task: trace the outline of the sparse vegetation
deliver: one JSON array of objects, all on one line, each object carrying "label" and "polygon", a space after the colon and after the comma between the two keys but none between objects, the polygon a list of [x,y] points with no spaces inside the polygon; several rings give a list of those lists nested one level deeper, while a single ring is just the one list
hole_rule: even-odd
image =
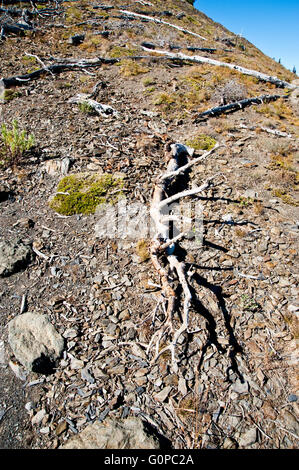
[{"label": "sparse vegetation", "polygon": [[121,61],[120,66],[120,70],[122,75],[127,78],[132,77],[149,72],[150,69],[144,65],[136,62],[136,61],[128,59],[126,59]]},{"label": "sparse vegetation", "polygon": [[138,54],[138,49],[137,49],[133,47],[129,47],[129,45],[125,46],[127,47],[121,46],[114,46],[109,52],[109,56],[112,58],[120,58],[129,56],[133,56]]},{"label": "sparse vegetation", "polygon": [[247,294],[243,294],[241,297],[241,301],[243,310],[251,312],[256,312],[260,307],[253,297],[251,297]]},{"label": "sparse vegetation", "polygon": [[217,88],[212,98],[215,100],[224,104],[238,101],[246,98],[248,93],[246,88],[244,84],[240,83],[235,80],[231,80],[221,87]]},{"label": "sparse vegetation", "polygon": [[147,261],[150,257],[149,246],[149,242],[146,240],[142,239],[138,241],[136,247],[136,252],[139,257],[141,263],[142,262]]},{"label": "sparse vegetation", "polygon": [[176,101],[174,96],[164,92],[160,92],[155,98],[153,103],[158,106],[161,105],[165,106],[164,107],[164,108],[168,108]]},{"label": "sparse vegetation", "polygon": [[[9,402],[0,406],[1,443],[8,446],[57,449],[96,421],[100,425],[133,415],[135,406],[150,419],[175,448],[238,448],[250,437],[250,449],[296,446],[295,420],[285,418],[284,413],[295,413],[298,401],[295,368],[298,330],[297,276],[298,151],[296,143],[297,90],[278,88],[232,69],[159,56],[158,49],[209,58],[254,69],[290,81],[298,78],[250,44],[192,8],[193,0],[101,1],[76,0],[53,2],[39,4],[5,1],[2,10],[20,10],[19,17],[11,15],[11,21],[20,21],[27,9],[32,12],[34,31],[21,37],[10,33],[1,41],[3,78],[0,82],[2,103],[0,129],[0,258],[3,243],[19,236],[34,250],[33,262],[8,278],[0,278],[1,318],[0,357],[8,367],[0,367],[0,383],[4,383]],[[63,337],[65,349],[50,375],[37,387],[23,387],[23,380],[9,380],[15,373],[24,375],[21,366],[8,348],[5,323],[30,306],[46,314]],[[262,104],[220,116],[198,117],[200,113],[218,105],[267,94],[284,95],[277,103]],[[123,8],[146,14],[204,36],[207,41],[159,23],[120,12]],[[54,71],[26,79],[19,76],[44,66]],[[21,395],[27,405],[28,413],[16,413],[14,405]],[[187,234],[173,246],[163,243],[180,231]],[[16,155],[7,136],[13,136],[13,128],[20,141]],[[108,107],[102,114],[93,110],[90,99]],[[187,155],[175,142],[195,148],[195,155]],[[186,163],[189,170],[170,176],[171,171]],[[215,147],[216,141],[220,146],[203,160],[199,156]],[[40,377],[26,371],[26,384]],[[174,204],[158,205],[170,197]],[[184,190],[191,190],[185,205]],[[267,403],[273,412],[269,416],[265,411]],[[80,40],[72,39],[75,34],[85,35]],[[0,13],[1,20],[7,21],[6,13]],[[147,52],[140,46],[150,42]],[[35,154],[35,139],[40,147]],[[206,46],[212,50],[195,51]],[[177,148],[176,160],[171,158]]]},{"label": "sparse vegetation", "polygon": [[35,144],[35,138],[33,134],[27,134],[26,130],[20,130],[18,121],[15,118],[12,122],[11,129],[5,122],[1,126],[1,137],[3,148],[1,152],[5,163],[6,163],[12,166],[20,163],[20,161],[26,152],[33,148]]},{"label": "sparse vegetation", "polygon": [[299,205],[299,200],[297,200],[289,194],[287,190],[282,188],[276,188],[272,189],[272,195],[279,198],[286,204],[298,207]]},{"label": "sparse vegetation", "polygon": [[216,140],[212,137],[208,135],[202,134],[201,134],[191,139],[186,141],[186,145],[190,146],[196,150],[210,150],[215,146],[216,142]]},{"label": "sparse vegetation", "polygon": [[116,201],[121,194],[121,191],[117,191],[113,193],[113,191],[121,189],[123,184],[122,179],[113,176],[108,174],[98,175],[87,173],[80,173],[67,176],[60,181],[57,187],[57,192],[53,199],[50,201],[49,206],[58,213],[64,215],[82,214],[87,215],[94,213],[98,205],[109,202],[112,203]]},{"label": "sparse vegetation", "polygon": [[91,115],[95,115],[97,114],[93,107],[88,103],[83,101],[83,102],[78,103],[78,107],[82,113],[88,114]]}]

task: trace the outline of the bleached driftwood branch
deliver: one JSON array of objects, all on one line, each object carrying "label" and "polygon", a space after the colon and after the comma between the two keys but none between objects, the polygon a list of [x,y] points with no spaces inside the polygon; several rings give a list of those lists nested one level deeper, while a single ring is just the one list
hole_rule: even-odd
[{"label": "bleached driftwood branch", "polygon": [[261,130],[263,131],[274,135],[280,137],[292,138],[292,135],[285,132],[279,131],[275,129],[272,129],[261,126],[247,126],[243,124],[240,124],[238,127],[242,129],[255,130]]},{"label": "bleached driftwood branch", "polygon": [[260,95],[262,96],[251,98],[245,99],[227,104],[222,106],[213,107],[197,115],[197,118],[212,117],[218,116],[222,114],[226,114],[237,111],[246,107],[253,105],[266,103],[274,101],[282,97],[279,95]]},{"label": "bleached driftwood branch", "polygon": [[89,99],[89,95],[83,94],[78,94],[70,99],[69,98],[69,102],[72,103],[84,104],[85,103],[91,107],[96,112],[100,115],[104,117],[108,117],[112,115],[118,115],[117,111],[115,109],[108,105],[102,104],[90,98]]},{"label": "bleached driftwood branch", "polygon": [[[153,335],[147,349],[149,353],[153,345],[155,345],[155,354],[153,360],[154,361],[165,351],[170,351],[173,369],[176,373],[178,369],[178,360],[175,353],[178,340],[183,333],[189,330],[189,311],[192,300],[192,296],[185,269],[185,263],[179,260],[175,252],[176,242],[184,237],[183,233],[169,240],[169,221],[178,219],[174,215],[165,216],[163,209],[168,205],[175,201],[184,197],[197,194],[208,188],[211,184],[212,178],[207,179],[200,187],[182,191],[171,196],[168,196],[172,181],[179,175],[183,173],[193,165],[205,159],[219,147],[217,143],[214,148],[200,156],[185,163],[185,159],[193,155],[193,149],[181,144],[172,144],[166,172],[159,177],[156,182],[150,209],[150,214],[155,226],[156,231],[151,243],[151,259],[154,267],[160,276],[162,289],[163,304],[165,316],[164,323]],[[184,299],[181,325],[176,330],[174,319],[176,294],[172,280],[172,276],[175,272],[179,282],[183,290]],[[163,336],[168,337],[170,341],[168,345],[159,350]]]},{"label": "bleached driftwood branch", "polygon": [[[295,89],[296,85],[290,83],[282,80],[276,77],[272,76],[253,70],[242,67],[238,65],[219,61],[217,60],[195,55],[191,56],[179,52],[177,53],[171,53],[167,51],[163,50],[156,50],[155,48],[155,53],[164,55],[174,60],[184,60],[199,63],[206,63],[212,65],[230,68],[230,69],[235,70],[243,74],[253,76],[257,78],[262,81],[269,82],[274,84],[278,87],[284,88]],[[149,52],[153,52],[152,50],[142,46],[141,47],[145,50]]]},{"label": "bleached driftwood branch", "polygon": [[152,17],[146,15],[140,14],[126,10],[118,10],[122,13],[128,16],[139,17],[145,19],[149,21],[152,21],[158,24],[162,24],[176,29],[183,33],[192,35],[206,41],[207,39],[198,34],[193,32],[189,30],[187,30],[177,25],[172,24],[167,22],[163,20]]}]

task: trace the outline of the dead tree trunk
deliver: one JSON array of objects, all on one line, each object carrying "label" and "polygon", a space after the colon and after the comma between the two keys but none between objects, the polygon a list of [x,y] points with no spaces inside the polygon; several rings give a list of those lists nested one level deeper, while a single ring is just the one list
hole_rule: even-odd
[{"label": "dead tree trunk", "polygon": [[[92,59],[57,59],[56,63],[48,66],[45,66],[31,73],[4,78],[0,79],[0,88],[10,88],[16,86],[22,86],[31,81],[39,78],[46,74],[50,74],[52,75],[71,70],[82,70],[94,67],[99,67],[103,64],[112,65],[125,59],[136,60],[141,60],[145,59],[147,60],[156,61],[160,57],[140,55],[142,56],[126,56],[119,58],[105,58],[99,57]],[[166,59],[163,56],[162,59]]]},{"label": "dead tree trunk", "polygon": [[116,63],[121,60],[117,58],[110,59],[102,58],[94,58],[96,59],[69,60],[65,59],[58,63],[43,67],[33,72],[27,74],[14,76],[6,78],[2,78],[0,81],[0,86],[7,88],[18,86],[25,84],[33,80],[37,79],[46,74],[56,74],[60,73],[64,71],[80,69],[86,69],[92,67],[98,67],[104,64],[112,64]]},{"label": "dead tree trunk", "polygon": [[141,14],[125,10],[118,10],[122,13],[128,16],[135,17],[137,17],[145,19],[149,21],[152,21],[158,24],[162,24],[176,29],[186,34],[189,34],[197,37],[201,39],[206,41],[207,39],[198,34],[193,32],[189,30],[187,30],[181,27],[156,18]]},{"label": "dead tree trunk", "polygon": [[[155,50],[154,52],[156,53],[164,55],[174,60],[184,60],[199,63],[206,63],[212,65],[230,68],[230,69],[235,70],[243,74],[253,76],[257,78],[261,81],[269,82],[274,84],[278,87],[283,88],[295,89],[296,85],[291,84],[276,77],[265,74],[264,73],[249,69],[234,64],[222,62],[217,60],[195,55],[196,56],[189,56],[179,52],[175,54],[162,50]],[[142,46],[141,47],[145,50],[152,53],[153,51]]]},{"label": "dead tree trunk", "polygon": [[218,106],[207,110],[197,115],[196,119],[212,117],[218,116],[222,114],[227,114],[243,109],[248,106],[259,104],[267,103],[273,101],[275,101],[282,97],[279,95],[262,95],[262,96],[246,99],[231,103],[222,106]]}]

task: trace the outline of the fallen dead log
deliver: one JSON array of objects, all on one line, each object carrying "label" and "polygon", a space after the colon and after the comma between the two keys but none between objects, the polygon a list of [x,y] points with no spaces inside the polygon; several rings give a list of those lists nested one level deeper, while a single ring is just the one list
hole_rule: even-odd
[{"label": "fallen dead log", "polygon": [[[174,54],[164,50],[154,50],[155,53],[164,55],[168,57],[173,60],[182,60],[194,62],[199,63],[206,63],[210,65],[225,67],[235,70],[243,74],[253,76],[262,81],[263,81],[275,84],[277,87],[293,89],[297,88],[297,86],[288,82],[282,80],[277,77],[268,75],[260,72],[242,67],[238,65],[219,61],[217,60],[195,55],[194,56],[190,56],[179,52]],[[143,46],[141,46],[143,50],[150,52],[154,52],[153,51]]]},{"label": "fallen dead log", "polygon": [[55,75],[65,71],[74,70],[82,70],[94,67],[100,67],[104,64],[108,65],[112,65],[126,59],[133,60],[148,60],[155,61],[159,59],[166,59],[163,57],[147,56],[142,55],[138,56],[126,56],[118,58],[105,58],[99,57],[91,59],[56,59],[56,63],[48,66],[45,66],[37,70],[27,74],[18,75],[6,78],[0,78],[0,88],[9,88],[24,85],[29,82],[39,78],[47,74]]},{"label": "fallen dead log", "polygon": [[251,98],[245,99],[235,102],[224,105],[211,108],[197,115],[196,119],[218,116],[222,114],[228,114],[240,110],[244,109],[246,107],[253,105],[267,103],[273,101],[275,101],[283,96],[277,95],[260,95],[262,96]]},{"label": "fallen dead log", "polygon": [[172,24],[160,19],[153,17],[141,14],[140,14],[126,10],[119,10],[120,12],[124,14],[128,17],[137,17],[142,18],[146,20],[154,22],[158,24],[162,24],[176,29],[183,33],[192,35],[206,41],[207,39],[198,34],[193,32],[189,30],[187,30],[177,25]]},{"label": "fallen dead log", "polygon": [[24,35],[25,31],[29,31],[33,32],[35,30],[32,26],[20,23],[10,24],[4,23],[1,27],[0,35],[0,39],[4,39],[7,33],[12,33],[18,35]]},{"label": "fallen dead log", "polygon": [[46,67],[43,67],[37,70],[27,74],[19,75],[6,78],[2,78],[0,81],[0,86],[7,88],[23,85],[33,80],[37,79],[46,74],[58,74],[64,71],[74,70],[79,69],[86,69],[92,67],[99,67],[103,64],[113,64],[118,62],[122,59],[116,58],[109,59],[103,58],[96,58],[93,59],[69,60],[65,59],[55,64],[50,65]]},{"label": "fallen dead log", "polygon": [[217,51],[217,49],[213,48],[196,47],[194,46],[188,46],[185,48],[189,51],[196,52],[196,51],[200,51],[209,53],[213,53]]},{"label": "fallen dead log", "polygon": [[240,129],[244,129],[253,131],[257,130],[261,130],[268,133],[272,134],[279,137],[291,138],[293,137],[292,135],[285,132],[279,131],[275,129],[272,129],[261,126],[247,126],[243,124],[241,124],[238,126]]},{"label": "fallen dead log", "polygon": [[70,99],[69,98],[69,103],[86,104],[91,108],[97,113],[103,117],[109,117],[113,115],[117,117],[118,113],[115,109],[108,105],[102,104],[90,98],[90,95],[82,94],[78,94]]},{"label": "fallen dead log", "polygon": [[[177,343],[182,334],[189,331],[189,310],[193,300],[186,272],[185,264],[176,253],[176,242],[187,234],[182,233],[169,240],[169,222],[177,218],[172,215],[165,215],[165,208],[174,202],[184,197],[194,195],[204,191],[210,186],[213,178],[207,179],[200,187],[184,190],[169,196],[173,182],[178,176],[183,174],[193,165],[205,159],[218,148],[218,144],[211,150],[196,158],[190,159],[193,153],[193,149],[178,143],[171,146],[171,154],[167,153],[168,163],[166,172],[159,177],[155,185],[149,213],[154,223],[155,233],[151,243],[151,258],[153,265],[160,277],[162,289],[162,300],[154,311],[155,316],[158,306],[162,303],[165,319],[161,326],[153,335],[147,349],[148,355],[154,345],[155,349],[153,363],[164,351],[170,351],[173,371],[178,372],[178,360],[176,356]],[[184,298],[181,325],[177,327],[174,318],[174,314],[176,310],[176,300],[175,275],[182,290]],[[169,343],[165,347],[161,348],[162,337],[164,342],[168,339]]]}]

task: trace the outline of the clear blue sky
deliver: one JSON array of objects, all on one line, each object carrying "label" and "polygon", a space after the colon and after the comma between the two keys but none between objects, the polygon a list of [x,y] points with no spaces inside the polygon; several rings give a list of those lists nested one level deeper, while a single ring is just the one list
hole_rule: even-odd
[{"label": "clear blue sky", "polygon": [[299,0],[289,0],[285,1],[277,0],[196,0],[194,6],[218,23],[220,23],[233,33],[240,34],[257,47],[264,53],[277,61],[281,58],[281,63],[287,68],[292,70],[295,65],[298,75],[299,73]]}]

